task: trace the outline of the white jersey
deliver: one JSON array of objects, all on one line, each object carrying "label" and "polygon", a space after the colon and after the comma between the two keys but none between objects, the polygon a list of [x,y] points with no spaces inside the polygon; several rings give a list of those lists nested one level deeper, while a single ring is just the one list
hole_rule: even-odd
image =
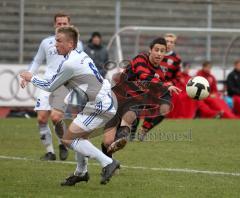
[{"label": "white jersey", "polygon": [[70,89],[75,90],[84,94],[88,101],[82,111],[78,113],[77,117],[72,121],[78,126],[86,131],[90,132],[99,127],[104,127],[107,122],[116,114],[116,100],[113,99],[111,91],[111,86],[108,80],[103,79],[93,62],[91,58],[83,51],[73,50],[66,56],[64,61],[60,64],[56,74],[52,78],[51,80],[43,80],[36,76],[32,77],[31,81],[35,86],[47,91],[52,92],[62,85],[64,85]]},{"label": "white jersey", "polygon": [[108,80],[104,80],[97,69],[92,59],[83,51],[79,51],[75,49],[70,52],[65,58],[59,66],[56,73],[52,76],[51,80],[44,80],[36,76],[32,77],[31,81],[35,86],[40,88],[46,91],[52,92],[62,85],[64,85],[70,89],[75,89],[77,88],[86,93],[89,101],[96,101],[97,96],[101,91],[101,95],[105,93],[107,94],[111,93],[111,86]]},{"label": "white jersey", "polygon": [[[47,79],[51,79],[51,78],[56,72],[60,63],[64,60],[64,56],[60,55],[58,55],[57,50],[55,46],[56,43],[55,36],[51,36],[42,40],[42,41],[39,47],[38,51],[29,67],[28,71],[29,71],[34,74],[36,73],[40,65],[42,65],[46,60],[46,68],[44,78]],[[79,40],[77,49],[80,51],[83,51],[83,47],[82,42],[81,43]]]}]

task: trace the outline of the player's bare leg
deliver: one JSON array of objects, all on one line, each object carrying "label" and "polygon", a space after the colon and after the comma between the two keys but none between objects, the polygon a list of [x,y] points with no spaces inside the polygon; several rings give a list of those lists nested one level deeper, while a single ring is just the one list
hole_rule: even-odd
[{"label": "player's bare leg", "polygon": [[112,154],[117,151],[123,149],[126,145],[128,141],[128,138],[130,134],[130,129],[132,124],[136,118],[136,113],[132,111],[129,111],[125,113],[122,119],[121,125],[117,130],[114,142],[112,142],[109,146],[107,150],[108,153]]},{"label": "player's bare leg", "polygon": [[143,126],[142,126],[138,135],[139,142],[140,141],[144,141],[146,137],[148,132],[153,128],[163,121],[163,118],[164,120],[166,114],[170,111],[170,105],[168,104],[164,104],[160,105],[160,115],[155,117],[156,118],[145,118]]}]

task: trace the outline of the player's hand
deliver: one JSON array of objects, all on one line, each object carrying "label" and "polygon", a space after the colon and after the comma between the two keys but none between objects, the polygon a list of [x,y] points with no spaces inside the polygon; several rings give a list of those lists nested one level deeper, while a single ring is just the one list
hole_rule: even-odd
[{"label": "player's hand", "polygon": [[26,80],[22,79],[21,78],[20,84],[21,88],[25,88],[28,82]]},{"label": "player's hand", "polygon": [[209,97],[212,98],[216,98],[216,94],[213,93],[212,95],[211,93]]},{"label": "player's hand", "polygon": [[183,90],[180,89],[175,86],[170,86],[168,89],[168,90],[170,93],[171,96],[173,93],[178,94]]},{"label": "player's hand", "polygon": [[31,75],[33,74],[27,71],[23,71],[25,72],[20,73],[20,77],[27,82],[30,82],[33,75]]}]

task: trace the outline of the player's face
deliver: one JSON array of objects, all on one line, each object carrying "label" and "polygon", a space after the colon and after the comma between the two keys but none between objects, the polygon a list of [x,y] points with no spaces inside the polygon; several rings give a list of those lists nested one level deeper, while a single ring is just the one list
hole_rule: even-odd
[{"label": "player's face", "polygon": [[55,29],[62,27],[66,27],[71,25],[70,24],[69,21],[67,17],[57,17],[54,25],[55,27]]},{"label": "player's face", "polygon": [[238,64],[235,64],[235,69],[240,72],[240,62],[236,63]]},{"label": "player's face", "polygon": [[59,55],[65,55],[69,53],[73,48],[73,42],[68,38],[67,37],[65,34],[61,33],[57,33],[56,36],[56,48]]},{"label": "player's face", "polygon": [[203,71],[207,72],[205,73],[210,73],[211,71],[212,66],[209,64],[210,65],[205,65],[207,66],[203,67]]},{"label": "player's face", "polygon": [[173,51],[175,47],[175,43],[176,39],[173,37],[165,37],[165,39],[167,43],[167,52]]},{"label": "player's face", "polygon": [[156,66],[160,65],[160,63],[163,59],[166,52],[166,46],[164,45],[159,44],[155,44],[151,50],[150,48],[150,54],[149,58],[151,63]]}]

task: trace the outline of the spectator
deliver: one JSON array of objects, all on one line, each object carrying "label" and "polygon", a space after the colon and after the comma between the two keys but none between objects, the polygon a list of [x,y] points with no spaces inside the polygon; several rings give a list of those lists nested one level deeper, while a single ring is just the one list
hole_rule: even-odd
[{"label": "spectator", "polygon": [[240,114],[240,59],[239,59],[234,62],[234,68],[232,72],[228,75],[227,80],[227,88],[228,96],[232,98],[233,106],[233,110],[235,114],[239,116]]},{"label": "spectator", "polygon": [[98,32],[93,32],[91,37],[84,51],[92,58],[101,75],[102,75],[104,78],[106,74],[106,70],[104,69],[104,65],[108,60],[108,53],[106,49],[103,45],[102,42],[102,38],[100,33]]},{"label": "spectator", "polygon": [[[200,113],[200,117],[210,118],[211,117],[215,117],[219,115],[219,114],[224,118],[237,118],[225,102],[220,96],[217,89],[217,82],[215,78],[211,73],[211,69],[212,67],[211,62],[207,61],[205,61],[202,65],[202,69],[197,72],[197,76],[201,76],[207,79],[209,83],[210,87],[210,93],[209,97],[203,100],[200,103],[199,109]],[[214,115],[215,113],[213,112],[218,112],[218,114]],[[203,105],[204,105],[204,107],[200,107]]]},{"label": "spectator", "polygon": [[182,71],[177,73],[176,78],[177,79],[176,86],[182,90],[183,91],[178,94],[173,94],[172,99],[173,106],[173,110],[168,114],[168,118],[194,118],[196,113],[197,107],[197,103],[198,101],[192,99],[187,96],[186,91],[186,85],[189,80],[191,77],[189,74],[190,69],[191,67],[190,63],[186,62],[183,62],[182,67]]}]

